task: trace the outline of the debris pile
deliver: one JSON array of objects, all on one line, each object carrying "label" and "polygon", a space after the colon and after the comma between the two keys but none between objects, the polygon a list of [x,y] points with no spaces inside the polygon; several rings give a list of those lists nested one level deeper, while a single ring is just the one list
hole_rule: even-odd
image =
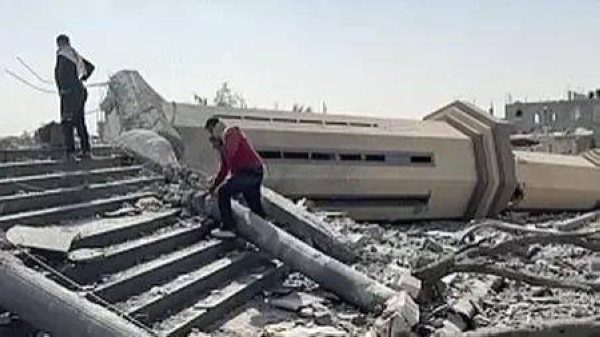
[{"label": "debris pile", "polygon": [[0,137],[0,150],[6,150],[26,148],[36,144],[36,141],[34,137],[25,131],[21,136],[16,136]]},{"label": "debris pile", "polygon": [[[239,233],[272,258],[277,258],[294,271],[280,286],[269,289],[246,305],[241,314],[234,313],[215,325],[217,336],[358,336],[387,337],[411,334],[418,336],[449,336],[484,328],[528,329],[548,320],[554,322],[547,329],[565,328],[554,319],[570,319],[569,324],[578,331],[596,331],[596,324],[591,317],[599,316],[600,262],[595,254],[600,248],[600,225],[595,223],[597,212],[578,214],[570,213],[548,214],[505,213],[497,217],[469,223],[457,221],[437,221],[397,224],[380,224],[358,223],[338,213],[309,212],[303,204],[278,201],[276,193],[267,190],[270,206],[279,210],[273,220],[293,235],[247,212],[236,202],[234,207],[240,223]],[[107,213],[106,218],[141,210],[157,211],[167,204],[190,206],[188,198],[205,189],[203,178],[199,173],[180,170],[171,184],[162,186],[162,196],[138,198],[130,206]],[[336,247],[348,246],[352,253],[349,258],[331,259]],[[161,288],[156,286],[148,293],[162,297]],[[250,318],[240,325],[239,317],[253,311]],[[172,148],[166,146],[165,151],[176,162]],[[160,154],[143,148],[140,153]]]},{"label": "debris pile", "polygon": [[[571,213],[553,214],[530,214],[522,213],[504,213],[496,219],[472,223],[446,221],[393,225],[360,224],[346,218],[328,219],[360,247],[359,261],[352,267],[389,287],[407,289],[406,283],[398,287],[404,276],[410,273],[423,279],[423,290],[418,298],[420,315],[412,331],[416,336],[448,336],[459,335],[465,331],[486,331],[494,337],[497,329],[515,329],[515,336],[527,336],[531,328],[539,329],[545,322],[566,319],[581,319],[586,321],[568,321],[571,331],[597,331],[592,319],[600,315],[600,295],[596,293],[600,286],[600,264],[595,252],[596,239],[600,226],[588,220],[595,218],[588,214],[580,215]],[[255,326],[255,333],[247,336],[295,336],[296,331],[310,334],[315,327],[322,329],[324,325],[344,332],[346,336],[395,336],[389,328],[400,324],[387,324],[383,330],[379,324],[386,319],[386,315],[364,313],[333,296],[317,302],[318,310],[327,312],[325,321],[314,317],[315,305],[311,300],[324,292],[318,285],[294,272],[285,283],[299,286],[290,294],[289,288],[284,296],[280,297],[281,289],[275,290],[263,300],[272,307],[264,310],[263,315],[270,310],[291,310],[296,317],[284,317],[278,322]],[[237,336],[234,331],[239,325],[230,326],[225,322],[221,330],[224,336]],[[329,336],[325,330],[319,330],[314,336]],[[411,317],[402,317],[405,323]],[[432,284],[431,277],[439,281]]]}]

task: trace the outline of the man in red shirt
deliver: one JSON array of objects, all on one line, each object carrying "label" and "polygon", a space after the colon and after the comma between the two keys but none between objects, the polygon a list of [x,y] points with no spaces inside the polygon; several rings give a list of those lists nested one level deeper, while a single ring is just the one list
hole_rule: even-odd
[{"label": "man in red shirt", "polygon": [[209,189],[209,193],[213,196],[217,195],[223,229],[232,231],[235,227],[235,221],[232,214],[231,201],[232,197],[241,193],[251,211],[262,217],[266,216],[261,200],[261,189],[264,173],[263,169],[264,165],[260,157],[239,127],[228,127],[216,117],[211,117],[206,121],[205,128],[209,133],[212,145],[220,153],[220,168],[214,180]]}]

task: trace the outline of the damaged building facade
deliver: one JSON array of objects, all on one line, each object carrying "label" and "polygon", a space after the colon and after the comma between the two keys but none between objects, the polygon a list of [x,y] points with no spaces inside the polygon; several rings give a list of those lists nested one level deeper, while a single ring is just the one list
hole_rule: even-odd
[{"label": "damaged building facade", "polygon": [[[514,134],[524,134],[531,135],[530,139],[535,138],[536,144],[541,144],[540,151],[570,154],[576,154],[587,148],[593,148],[600,142],[600,90],[585,95],[569,92],[567,100],[556,100],[532,102],[525,102],[517,101],[505,106],[506,119],[512,124]],[[518,137],[517,144],[524,138]]]}]

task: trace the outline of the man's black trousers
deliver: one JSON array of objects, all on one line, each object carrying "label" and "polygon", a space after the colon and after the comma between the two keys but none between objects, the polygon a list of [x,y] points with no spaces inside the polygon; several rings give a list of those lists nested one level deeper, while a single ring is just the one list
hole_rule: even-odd
[{"label": "man's black trousers", "polygon": [[90,153],[90,145],[89,136],[85,121],[85,103],[87,99],[87,90],[84,88],[80,88],[62,96],[61,97],[61,106],[62,124],[65,144],[66,152],[70,154],[75,152],[74,135],[74,129],[76,129],[81,142],[81,149],[83,153]]},{"label": "man's black trousers", "polygon": [[238,194],[242,194],[248,206],[252,212],[262,217],[267,216],[263,208],[261,198],[261,187],[264,173],[262,169],[247,169],[236,173],[227,180],[218,190],[218,202],[222,223],[224,229],[231,229],[235,228],[235,221],[232,214],[231,199]]}]

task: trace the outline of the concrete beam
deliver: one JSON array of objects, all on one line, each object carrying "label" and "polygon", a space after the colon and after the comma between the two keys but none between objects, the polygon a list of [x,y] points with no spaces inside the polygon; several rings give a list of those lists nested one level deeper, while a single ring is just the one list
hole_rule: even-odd
[{"label": "concrete beam", "polygon": [[0,252],[0,302],[4,308],[19,315],[35,326],[55,336],[68,337],[129,337],[133,336],[142,337],[152,337],[150,333],[131,323],[100,306],[92,303],[83,298],[78,294],[70,291],[25,266],[21,261],[6,252]]},{"label": "concrete beam", "polygon": [[293,202],[270,189],[262,187],[263,203],[266,212],[278,222],[286,225],[285,229],[305,242],[311,245],[325,253],[345,263],[352,263],[356,261],[357,255],[348,242],[325,222],[306,210],[296,206]]},{"label": "concrete beam", "polygon": [[[387,300],[395,295],[396,291],[374,280],[350,267],[312,247],[283,230],[255,214],[235,201],[233,201],[232,206],[236,222],[237,231],[243,237],[254,244],[260,249],[274,258],[280,259],[287,267],[301,272],[312,279],[325,289],[329,290],[348,302],[368,312],[375,312],[384,308]],[[218,208],[212,201],[206,202],[200,193],[192,201],[193,210],[211,214],[216,218],[219,218]]]}]

